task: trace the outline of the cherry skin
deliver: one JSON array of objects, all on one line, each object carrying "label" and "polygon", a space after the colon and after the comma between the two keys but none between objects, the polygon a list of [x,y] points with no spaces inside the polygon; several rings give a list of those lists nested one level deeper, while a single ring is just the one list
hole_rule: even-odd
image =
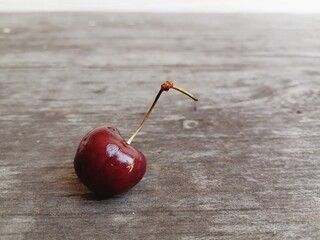
[{"label": "cherry skin", "polygon": [[143,153],[133,147],[122,138],[119,131],[116,128],[105,126],[93,130],[86,134],[81,141],[77,150],[74,160],[74,167],[77,175],[84,185],[88,187],[92,191],[103,196],[113,196],[127,191],[137,184],[144,176],[146,169],[146,159]]}]

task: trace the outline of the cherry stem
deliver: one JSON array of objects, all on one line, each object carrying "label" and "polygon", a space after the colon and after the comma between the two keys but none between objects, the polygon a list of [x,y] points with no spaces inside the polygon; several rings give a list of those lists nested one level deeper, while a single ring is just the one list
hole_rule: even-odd
[{"label": "cherry stem", "polygon": [[198,98],[194,96],[188,92],[183,89],[176,86],[170,81],[166,81],[166,82],[162,84],[160,89],[154,101],[149,109],[145,115],[145,116],[143,120],[137,129],[127,142],[128,144],[132,144],[131,143],[140,130],[144,125],[146,121],[152,112],[157,102],[163,91],[169,91],[171,88],[176,90],[188,96],[194,100],[194,101],[198,101]]}]

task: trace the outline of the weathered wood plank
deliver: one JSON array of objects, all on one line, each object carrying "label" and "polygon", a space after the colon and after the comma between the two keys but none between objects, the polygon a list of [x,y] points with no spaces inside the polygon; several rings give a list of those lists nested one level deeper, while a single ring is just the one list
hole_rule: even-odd
[{"label": "weathered wood plank", "polygon": [[[95,13],[40,14],[0,14],[0,29],[10,28],[11,32],[3,31],[0,35],[0,239],[265,239],[320,239],[320,126],[319,122],[320,84],[320,42],[319,15],[249,15],[127,14]],[[151,119],[133,144],[144,152],[148,159],[147,173],[141,183],[129,192],[119,197],[105,200],[97,198],[78,182],[73,169],[73,157],[81,137],[90,129],[105,124],[116,126],[127,139],[142,118],[162,82],[169,78],[200,97],[200,103],[194,103],[184,96],[171,92],[162,97]]]}]

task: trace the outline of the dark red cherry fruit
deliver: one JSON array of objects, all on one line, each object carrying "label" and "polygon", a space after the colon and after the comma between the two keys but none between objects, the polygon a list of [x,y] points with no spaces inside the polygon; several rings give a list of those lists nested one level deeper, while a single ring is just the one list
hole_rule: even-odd
[{"label": "dark red cherry fruit", "polygon": [[143,153],[129,145],[121,136],[119,132],[116,128],[105,126],[90,131],[80,142],[74,161],[74,167],[77,175],[82,182],[92,191],[104,196],[110,196],[126,192],[140,181],[144,175],[146,170],[146,159]]},{"label": "dark red cherry fruit", "polygon": [[74,166],[76,173],[81,181],[92,191],[103,196],[111,196],[125,192],[134,186],[141,180],[145,173],[146,169],[146,159],[142,152],[134,148],[130,145],[135,136],[136,136],[145,123],[147,119],[152,112],[155,105],[163,91],[167,91],[172,88],[185,94],[193,99],[193,100],[198,101],[198,99],[184,90],[176,86],[171,81],[167,81],[161,85],[161,87],[154,101],[140,125],[128,141],[124,140],[116,128],[106,126],[95,129],[90,132],[81,140],[74,159]]}]

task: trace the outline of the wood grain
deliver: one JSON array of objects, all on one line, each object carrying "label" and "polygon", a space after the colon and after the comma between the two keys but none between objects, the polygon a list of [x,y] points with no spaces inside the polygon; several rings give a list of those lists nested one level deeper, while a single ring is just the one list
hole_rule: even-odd
[{"label": "wood grain", "polygon": [[[55,13],[0,14],[0,121],[0,239],[9,239],[231,239],[320,239],[320,109],[320,15],[168,14]],[[147,174],[138,185],[126,194],[110,199],[100,199],[89,192],[78,180],[73,169],[73,157],[81,137],[92,128],[107,124],[117,127],[126,139],[130,137],[150,105],[162,82],[169,79],[200,97],[200,102],[196,103],[184,96],[173,91],[163,95],[147,124],[132,144],[144,152],[148,160]]]}]

